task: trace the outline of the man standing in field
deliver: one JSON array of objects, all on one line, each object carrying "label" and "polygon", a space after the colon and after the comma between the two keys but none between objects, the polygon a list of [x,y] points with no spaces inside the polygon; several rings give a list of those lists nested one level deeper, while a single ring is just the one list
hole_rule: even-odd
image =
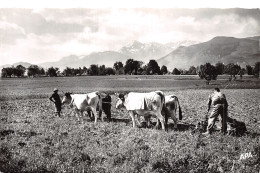
[{"label": "man standing in field", "polygon": [[49,101],[51,101],[55,104],[56,110],[55,115],[58,115],[60,118],[61,106],[61,101],[60,97],[58,93],[58,89],[56,88],[54,88],[53,92],[54,92],[49,99],[51,100]]},{"label": "man standing in field", "polygon": [[222,124],[222,128],[221,130],[224,135],[227,131],[227,121],[230,121],[228,115],[227,117],[228,105],[225,95],[221,93],[219,88],[215,88],[213,93],[209,96],[208,103],[208,113],[212,104],[213,106],[213,108],[211,113],[209,117],[208,118],[207,132],[203,133],[205,135],[209,135],[211,131],[212,131],[217,118],[218,118],[219,113],[221,116]]}]

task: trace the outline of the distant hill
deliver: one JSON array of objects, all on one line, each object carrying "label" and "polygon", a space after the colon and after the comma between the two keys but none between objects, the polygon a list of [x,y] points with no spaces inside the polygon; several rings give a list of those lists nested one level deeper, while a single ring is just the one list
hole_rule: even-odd
[{"label": "distant hill", "polygon": [[41,66],[45,68],[52,67],[50,66],[61,68],[59,69],[64,69],[67,67],[75,68],[82,67],[84,66],[88,68],[91,64],[104,65],[107,67],[113,67],[113,65],[116,61],[120,61],[124,62],[128,59],[131,58],[126,55],[113,51],[105,51],[103,52],[91,53],[90,55],[84,56],[80,56],[72,55],[65,57],[64,57],[58,61],[54,62],[48,62],[39,64],[39,66]]},{"label": "distant hill", "polygon": [[8,67],[12,67],[12,66],[16,67],[17,65],[21,65],[25,67],[26,68],[27,68],[31,65],[33,65],[31,63],[23,62],[19,62],[12,64],[8,64],[0,66],[0,69]]},{"label": "distant hill", "polygon": [[259,37],[242,38],[226,37],[222,37],[218,36],[206,42],[192,45],[186,47],[182,46],[178,48],[162,58],[158,59],[158,65],[166,65],[169,69],[178,68],[188,69],[191,65],[197,66],[203,64],[207,62],[214,64],[218,62],[222,62],[226,64],[231,63],[237,63],[242,66],[246,66],[248,64],[253,66],[255,62],[260,61],[259,50]]},{"label": "distant hill", "polygon": [[249,37],[245,39],[249,39],[254,40],[256,41],[259,41],[260,40],[260,36],[255,36],[253,37]]}]

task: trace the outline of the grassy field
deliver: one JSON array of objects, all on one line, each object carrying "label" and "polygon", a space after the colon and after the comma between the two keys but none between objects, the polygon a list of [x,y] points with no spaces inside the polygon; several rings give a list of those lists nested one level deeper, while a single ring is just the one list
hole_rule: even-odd
[{"label": "grassy field", "polygon": [[[108,76],[104,77],[89,77],[18,79],[5,79],[0,81],[0,101],[1,107],[0,120],[0,172],[7,172],[185,172],[201,173],[208,172],[259,172],[260,168],[260,96],[260,84],[258,79],[247,78],[233,82],[228,82],[226,78],[214,81],[209,85],[195,77],[153,76]],[[117,92],[162,90],[167,94],[175,94],[179,99],[182,108],[184,119],[178,123],[178,130],[173,130],[173,121],[169,120],[169,128],[167,132],[150,128],[132,128],[132,123],[126,111],[115,110],[116,97],[112,95],[112,114],[113,122],[103,122],[99,120],[96,125],[86,116],[83,123],[78,123],[71,108],[64,106],[62,112],[62,118],[54,117],[54,106],[48,99],[54,87],[58,87],[62,91],[71,91],[75,93],[82,93],[99,90],[111,93]],[[202,136],[199,132],[193,131],[195,124],[205,116],[207,108],[207,98],[214,87],[218,87],[226,94],[229,104],[229,116],[246,123],[248,133],[242,137],[224,136],[217,132],[209,137]],[[249,157],[240,159],[247,152]]]}]

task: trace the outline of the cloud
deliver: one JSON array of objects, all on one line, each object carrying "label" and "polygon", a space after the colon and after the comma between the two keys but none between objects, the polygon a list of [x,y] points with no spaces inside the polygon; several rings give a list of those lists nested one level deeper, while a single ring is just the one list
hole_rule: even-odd
[{"label": "cloud", "polygon": [[86,9],[81,8],[69,9],[42,9],[0,9],[0,38],[1,43],[0,52],[1,64],[8,63],[12,63],[18,60],[21,61],[38,62],[53,61],[70,54],[85,55],[89,54],[94,51],[117,50],[129,43],[135,40],[143,42],[156,42],[165,43],[175,41],[187,40],[206,41],[216,36],[251,37],[249,36],[260,35],[260,13],[259,9],[187,9],[127,8]]},{"label": "cloud", "polygon": [[[28,34],[25,39],[16,39],[16,40],[15,44],[3,44],[0,48],[0,52],[3,52],[0,54],[1,64],[1,65],[6,64],[11,64],[16,62],[23,61],[36,64],[42,62],[48,61],[52,61],[59,58],[62,56],[67,55],[68,52],[65,53],[57,51],[55,48],[55,44],[51,43],[52,44],[47,44],[53,39],[52,36],[44,36],[46,37],[36,35],[34,34]],[[56,45],[61,45],[57,43]]]},{"label": "cloud", "polygon": [[68,23],[64,23],[60,22],[57,20],[47,20],[41,15],[30,9],[1,9],[1,15],[0,17],[5,17],[5,20],[9,22],[17,25],[24,29],[25,33],[28,34],[32,33],[41,35],[42,34],[61,34],[66,33],[81,32],[84,27],[83,25],[72,23],[74,24]]},{"label": "cloud", "polygon": [[4,21],[0,21],[0,36],[1,42],[4,42],[6,44],[14,44],[16,40],[17,39],[24,38],[26,37],[25,32],[23,28],[18,26],[18,25],[10,23]]},{"label": "cloud", "polygon": [[160,38],[167,38],[167,34],[169,36],[168,39],[177,40],[189,40],[206,41],[214,37],[219,35],[224,36],[243,37],[247,37],[256,35],[260,35],[260,11],[257,9],[248,10],[246,9],[170,9],[166,10],[153,10],[151,11],[147,10],[146,13],[150,13],[157,14],[160,20],[157,23],[158,32],[157,35],[154,31],[154,36],[150,35],[144,36],[147,38],[158,38],[158,34],[163,36]]}]

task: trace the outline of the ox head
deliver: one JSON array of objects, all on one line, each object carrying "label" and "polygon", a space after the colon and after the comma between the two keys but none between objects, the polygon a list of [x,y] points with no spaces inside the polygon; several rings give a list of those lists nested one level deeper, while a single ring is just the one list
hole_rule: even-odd
[{"label": "ox head", "polygon": [[72,98],[71,95],[73,93],[67,92],[66,91],[65,95],[62,100],[62,104],[67,104],[71,103]]},{"label": "ox head", "polygon": [[116,109],[120,109],[124,107],[125,97],[123,94],[119,94],[118,96],[119,98],[116,104]]}]

